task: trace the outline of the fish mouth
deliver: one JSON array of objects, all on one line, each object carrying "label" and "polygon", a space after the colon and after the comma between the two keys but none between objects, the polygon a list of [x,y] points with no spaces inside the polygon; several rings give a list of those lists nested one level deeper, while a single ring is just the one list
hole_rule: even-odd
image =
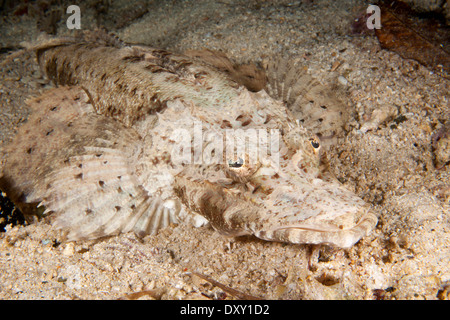
[{"label": "fish mouth", "polygon": [[359,241],[363,237],[368,235],[376,227],[378,220],[377,216],[370,208],[363,208],[360,219],[354,225],[345,227],[327,224],[315,224],[301,223],[275,227],[254,233],[256,237],[266,240],[284,242],[296,244],[324,244],[344,248],[349,248]]},{"label": "fish mouth", "polygon": [[[310,179],[279,171],[273,176],[262,176],[247,180],[246,183],[234,180],[228,184],[220,183],[222,176],[212,179],[217,172],[211,171],[203,178],[198,177],[199,170],[188,168],[176,177],[174,188],[175,192],[188,208],[208,219],[212,227],[220,233],[229,236],[253,235],[264,240],[297,244],[324,244],[337,247],[348,248],[370,233],[375,227],[378,219],[371,206],[351,191],[346,189],[337,181],[326,181],[315,178]],[[197,174],[193,179],[190,170]]]}]

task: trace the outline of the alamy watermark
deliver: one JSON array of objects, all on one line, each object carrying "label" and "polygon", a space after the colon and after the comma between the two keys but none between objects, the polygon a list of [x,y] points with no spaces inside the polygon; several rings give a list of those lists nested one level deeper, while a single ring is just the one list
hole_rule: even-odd
[{"label": "alamy watermark", "polygon": [[[381,28],[381,11],[379,6],[375,5],[369,5],[366,11],[366,13],[371,15],[367,19],[366,25],[368,29],[372,30]],[[66,21],[67,29],[81,29],[81,11],[79,6],[75,5],[69,5],[66,11],[67,14],[71,14]]]},{"label": "alamy watermark", "polygon": [[375,5],[369,5],[366,11],[366,13],[371,15],[367,18],[367,23],[366,21],[367,28],[371,30],[376,29],[381,29],[381,11],[379,6]]},{"label": "alamy watermark", "polygon": [[175,129],[169,138],[175,143],[171,153],[171,159],[174,164],[227,164],[231,167],[239,167],[244,164],[251,165],[269,161],[274,168],[279,168],[280,155],[279,153],[280,133],[278,129],[272,129],[269,131],[265,129],[238,129],[210,130],[203,130],[202,122],[195,120],[192,130],[181,128]]},{"label": "alamy watermark", "polygon": [[[239,167],[245,164],[255,164],[262,161],[270,161],[273,167],[278,168],[279,166],[280,155],[279,148],[280,134],[279,130],[273,129],[270,132],[265,129],[227,129],[219,131],[210,131],[203,132],[202,123],[199,121],[195,121],[193,130],[181,129],[175,129],[171,135],[170,139],[175,142],[175,146],[172,150],[171,159],[175,164],[216,164],[227,163],[231,167]],[[368,15],[366,24],[368,29],[381,29],[381,11],[379,7],[375,5],[369,5],[366,11]],[[66,24],[68,29],[81,29],[81,11],[79,6],[75,5],[71,5],[67,7],[66,13],[71,15],[67,18]]]},{"label": "alamy watermark", "polygon": [[67,8],[66,12],[67,14],[71,14],[66,21],[67,28],[70,29],[81,29],[81,11],[79,6],[75,5],[71,5]]}]

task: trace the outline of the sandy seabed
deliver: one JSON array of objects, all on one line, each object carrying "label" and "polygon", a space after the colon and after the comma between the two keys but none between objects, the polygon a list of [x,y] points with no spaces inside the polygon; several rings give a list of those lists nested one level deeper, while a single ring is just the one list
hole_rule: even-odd
[{"label": "sandy seabed", "polygon": [[[352,35],[349,24],[370,4],[365,1],[216,1],[197,1],[165,1],[150,3],[148,13],[115,32],[126,42],[141,43],[181,52],[190,49],[208,48],[222,51],[239,63],[262,60],[283,55],[301,58],[311,74],[322,83],[338,90],[353,114],[343,135],[328,149],[333,171],[339,180],[373,206],[379,215],[378,227],[350,249],[338,249],[325,246],[293,245],[261,241],[252,237],[225,238],[207,226],[179,225],[165,229],[155,236],[142,239],[126,234],[98,241],[82,242],[59,242],[60,235],[44,220],[25,226],[10,227],[0,235],[0,299],[118,299],[132,293],[148,291],[142,298],[182,299],[233,298],[230,294],[193,274],[198,272],[240,292],[267,299],[448,299],[450,294],[450,170],[448,165],[436,169],[431,136],[441,128],[449,117],[449,81],[412,60],[406,60],[394,53],[381,49],[375,35]],[[33,55],[26,53],[0,72],[0,138],[6,142],[29,114],[23,100],[51,87],[39,70]],[[23,15],[1,21],[2,34],[0,41],[2,48],[18,48],[21,41],[33,41],[38,35],[33,16]],[[82,13],[82,28],[94,28],[92,8]],[[120,17],[121,8],[129,8],[130,2],[114,1],[111,11]],[[64,32],[64,22],[57,31]]]}]

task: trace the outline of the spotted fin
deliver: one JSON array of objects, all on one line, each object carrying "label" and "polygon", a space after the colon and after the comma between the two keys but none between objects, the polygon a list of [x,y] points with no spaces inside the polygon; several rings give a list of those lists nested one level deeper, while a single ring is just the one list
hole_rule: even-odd
[{"label": "spotted fin", "polygon": [[223,52],[206,49],[200,50],[190,50],[185,52],[184,54],[190,57],[198,59],[207,64],[225,73],[234,81],[241,85],[245,86],[250,91],[257,92],[265,88],[266,82],[266,78],[264,70],[257,65],[252,63],[246,64],[238,64],[229,59]]},{"label": "spotted fin", "polygon": [[288,108],[300,122],[305,127],[313,132],[322,136],[329,136],[341,132],[345,124],[347,123],[350,116],[347,105],[340,100],[335,92],[328,87],[323,85],[317,80],[307,73],[307,68],[295,59],[279,58],[265,63],[267,78],[266,92],[275,99],[285,102]]},{"label": "spotted fin", "polygon": [[29,102],[33,112],[27,123],[20,127],[15,139],[3,151],[3,175],[0,179],[0,187],[16,202],[33,203],[45,207],[45,213],[54,217],[54,223],[57,227],[67,229],[69,240],[97,238],[123,232],[134,231],[140,235],[153,234],[160,228],[176,221],[175,212],[179,209],[169,202],[161,200],[157,195],[147,193],[140,180],[141,176],[135,169],[139,167],[144,146],[143,139],[132,129],[111,118],[94,113],[87,94],[79,87],[63,87],[48,91],[44,95]]}]

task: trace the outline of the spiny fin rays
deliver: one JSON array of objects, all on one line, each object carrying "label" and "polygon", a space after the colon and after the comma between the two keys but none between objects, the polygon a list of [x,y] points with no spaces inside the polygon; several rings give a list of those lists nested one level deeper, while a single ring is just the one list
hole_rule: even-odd
[{"label": "spiny fin rays", "polygon": [[[175,222],[179,208],[168,205],[155,194],[149,194],[142,186],[139,175],[134,171],[138,164],[136,155],[142,151],[143,141],[135,131],[112,119],[89,111],[93,110],[84,91],[77,87],[63,87],[49,91],[42,96],[29,102],[34,111],[27,123],[20,127],[15,139],[4,150],[4,164],[0,185],[17,202],[21,201],[39,203],[45,207],[45,213],[53,212],[55,227],[69,230],[68,239],[72,240],[97,238],[134,230],[138,235],[154,234],[161,228]],[[17,168],[18,161],[27,163],[27,170]]]}]

